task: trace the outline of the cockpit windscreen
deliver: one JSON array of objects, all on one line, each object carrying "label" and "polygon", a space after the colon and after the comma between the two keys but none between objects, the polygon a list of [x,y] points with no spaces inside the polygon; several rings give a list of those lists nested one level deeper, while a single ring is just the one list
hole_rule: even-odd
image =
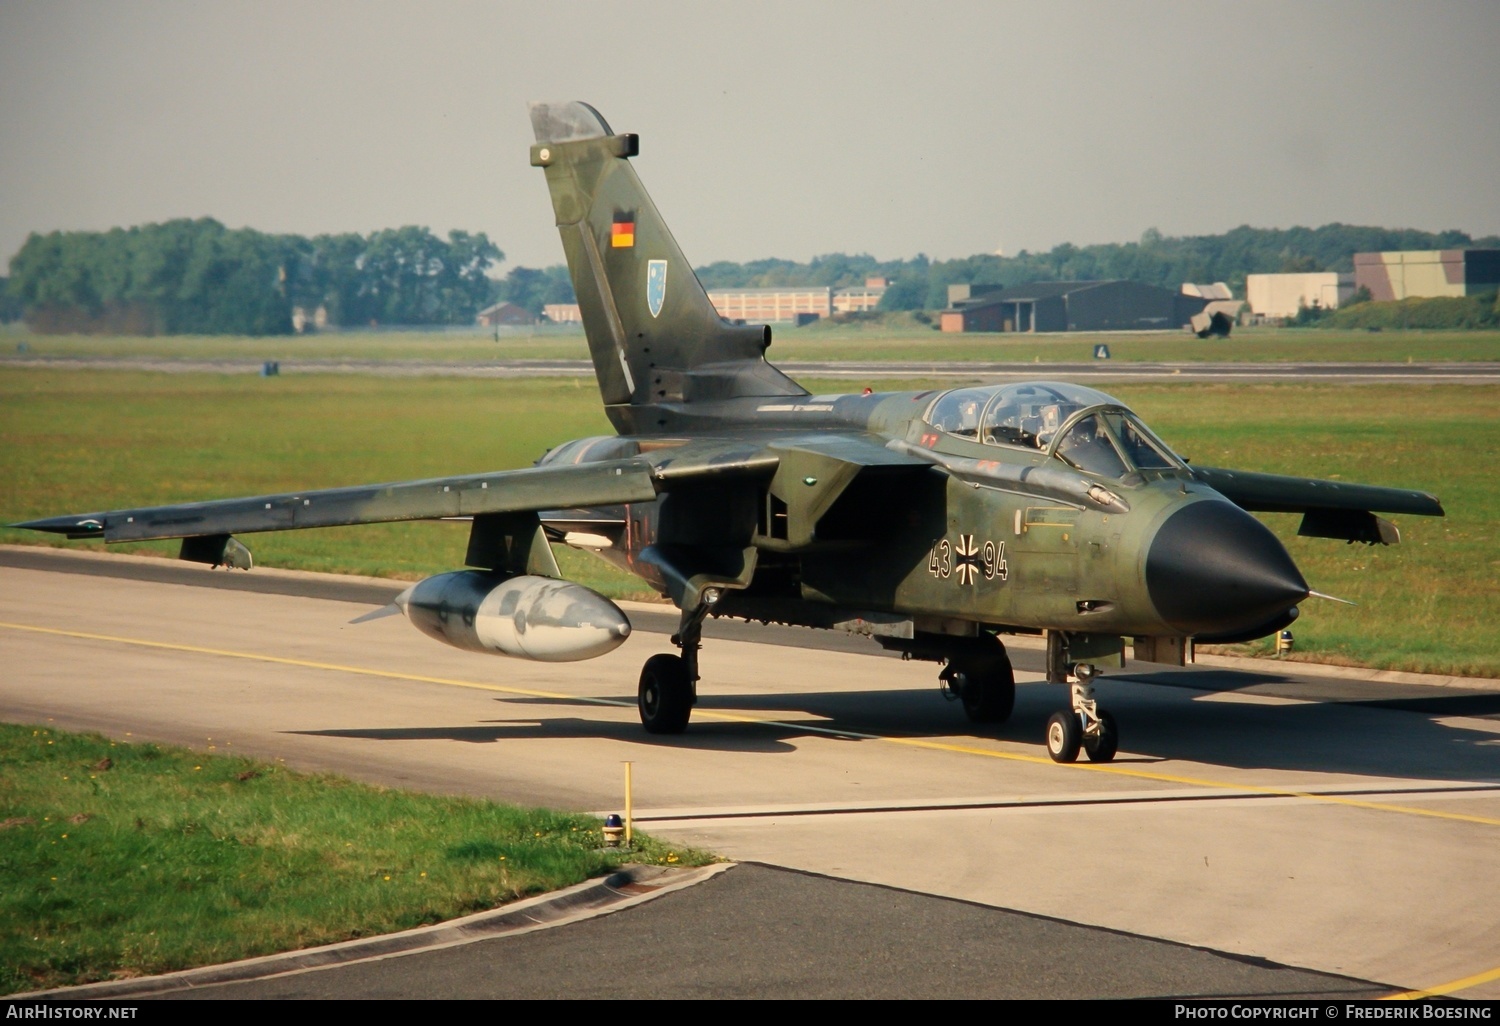
[{"label": "cockpit windscreen", "polygon": [[[928,410],[927,422],[938,431],[987,444],[1049,451],[1079,470],[1118,479],[1135,470],[1169,470],[1183,466],[1134,414],[1111,396],[1089,388],[1064,383],[1030,382],[1019,384],[953,390],[938,397]],[[1084,411],[1095,411],[1071,424],[1069,420]],[[1068,430],[1059,440],[1058,433],[1066,425]]]},{"label": "cockpit windscreen", "polygon": [[938,398],[928,411],[928,423],[943,432],[992,444],[1010,445],[1036,449],[1046,448],[1058,428],[1077,411],[1099,405],[1119,406],[1118,400],[1095,390],[1065,383],[1030,382],[1018,384],[960,389],[948,392]]}]

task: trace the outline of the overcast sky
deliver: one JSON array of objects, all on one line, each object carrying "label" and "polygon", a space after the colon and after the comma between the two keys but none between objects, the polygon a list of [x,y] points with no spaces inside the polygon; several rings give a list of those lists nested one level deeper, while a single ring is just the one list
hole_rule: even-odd
[{"label": "overcast sky", "polygon": [[586,2],[361,2],[0,0],[0,261],[8,260],[32,230],[95,229],[200,215],[276,233],[364,232],[407,224],[485,231],[508,255],[506,267],[562,262],[542,174],[529,166],[526,100],[583,99],[642,142],[635,165],[692,263],[863,251],[882,259],[1136,240],[1150,226],[1169,236],[1332,222],[1500,234],[1500,2],[1469,2],[962,2]]}]

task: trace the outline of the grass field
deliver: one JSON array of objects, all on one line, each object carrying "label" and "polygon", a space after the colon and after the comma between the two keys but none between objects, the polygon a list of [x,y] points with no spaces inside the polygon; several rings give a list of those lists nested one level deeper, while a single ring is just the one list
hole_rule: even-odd
[{"label": "grass field", "polygon": [[331,776],[293,773],[273,763],[0,723],[0,994],[170,971],[414,928],[573,885],[629,863],[705,865],[712,857],[635,835],[631,849],[604,849],[600,821],[591,817],[380,789]]},{"label": "grass field", "polygon": [[[271,378],[0,368],[0,522],[55,514],[528,466],[548,446],[581,435],[610,433],[588,379],[514,381],[336,376]],[[1448,518],[1398,517],[1404,544],[1375,549],[1295,536],[1295,517],[1269,518],[1315,589],[1359,602],[1355,608],[1309,599],[1296,626],[1296,658],[1385,668],[1500,677],[1500,547],[1494,517],[1500,486],[1490,469],[1500,446],[1500,389],[1493,386],[1209,385],[1131,385],[1109,389],[1140,412],[1169,443],[1198,463],[1427,489],[1444,500]],[[248,536],[245,540],[263,565],[412,578],[456,568],[462,561],[467,531],[463,524],[413,523]],[[640,586],[589,555],[559,550],[565,573],[616,598],[641,594]],[[47,540],[27,532],[0,529],[0,541],[35,543]],[[175,555],[176,543],[121,547]],[[809,388],[839,390],[837,383],[808,381]]]},{"label": "grass field", "polygon": [[[773,360],[781,361],[848,360],[1056,362],[1091,361],[1095,345],[1108,344],[1112,360],[1124,362],[1464,362],[1500,360],[1500,332],[1417,331],[1375,333],[1313,329],[1239,328],[1230,340],[1199,340],[1180,332],[1146,333],[1062,333],[1042,335],[946,335],[918,325],[896,328],[830,324],[798,328],[774,326]],[[49,336],[13,331],[0,336],[0,365],[23,356],[271,360],[354,360],[483,363],[501,359],[586,359],[588,352],[581,330],[551,329],[535,332],[514,329],[497,343],[490,335],[471,332],[424,333],[412,332],[330,334],[293,337],[157,337]]]}]

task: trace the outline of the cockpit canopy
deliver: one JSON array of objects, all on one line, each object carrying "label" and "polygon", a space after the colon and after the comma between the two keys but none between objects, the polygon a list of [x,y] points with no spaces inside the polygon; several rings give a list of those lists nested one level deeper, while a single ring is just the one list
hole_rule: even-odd
[{"label": "cockpit canopy", "polygon": [[1048,382],[1028,383],[959,389],[940,395],[928,409],[926,420],[935,430],[988,444],[1043,451],[1082,471],[1118,479],[1133,471],[1176,469],[1184,465],[1129,409],[1109,395],[1082,386]]}]

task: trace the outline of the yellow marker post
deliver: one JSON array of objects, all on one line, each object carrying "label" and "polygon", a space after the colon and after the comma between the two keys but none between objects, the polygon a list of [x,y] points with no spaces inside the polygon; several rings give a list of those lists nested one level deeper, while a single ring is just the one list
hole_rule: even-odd
[{"label": "yellow marker post", "polygon": [[633,831],[632,802],[632,762],[625,760],[625,815],[624,819],[625,843],[628,848],[632,845]]}]

